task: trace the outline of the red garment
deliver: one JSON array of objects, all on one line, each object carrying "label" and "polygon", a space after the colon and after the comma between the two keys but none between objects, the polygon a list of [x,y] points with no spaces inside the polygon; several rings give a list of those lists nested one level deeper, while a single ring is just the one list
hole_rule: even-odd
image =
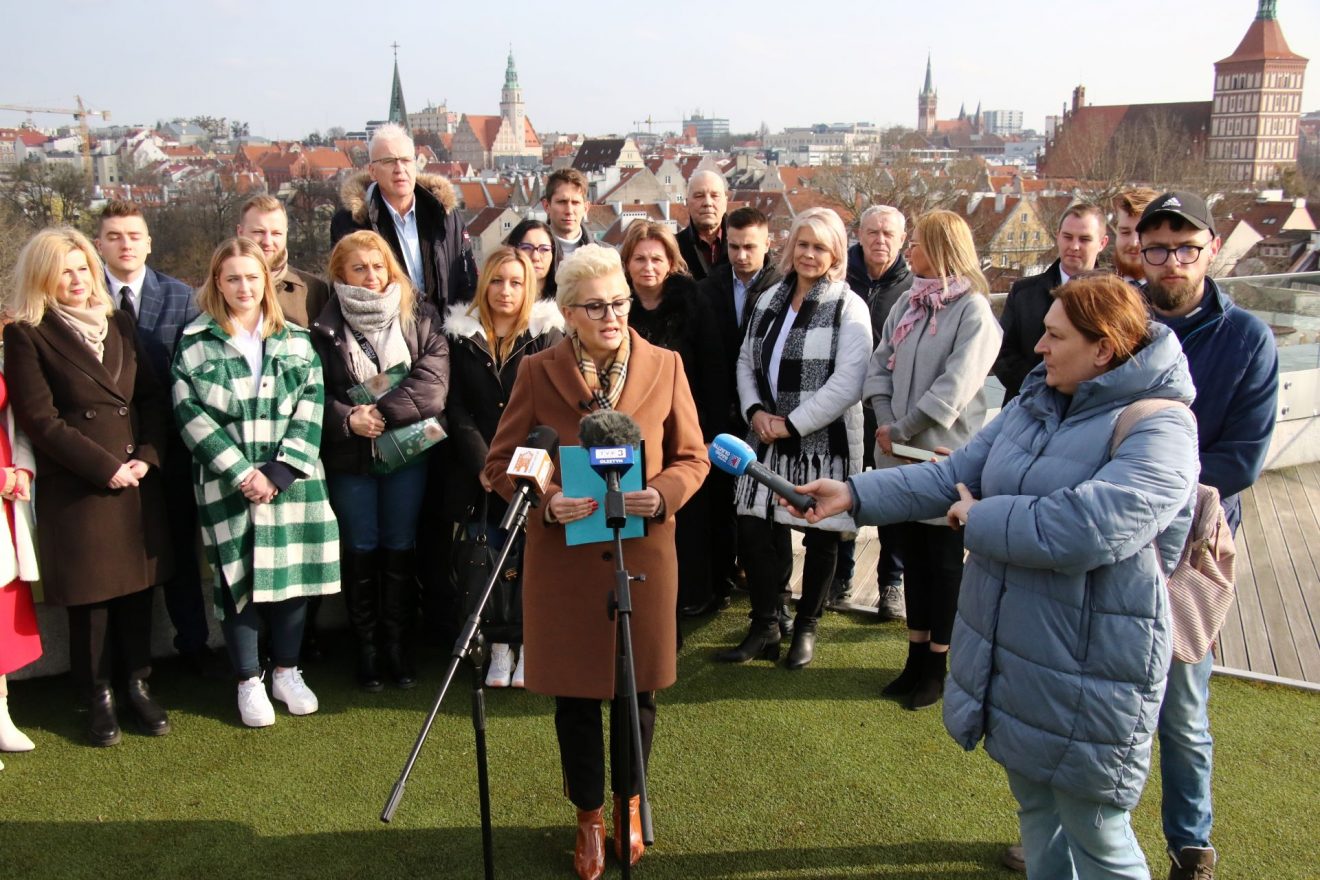
[{"label": "red garment", "polygon": [[[0,675],[22,668],[41,656],[42,650],[33,600],[29,586],[16,578],[12,583],[0,588]],[[13,467],[12,447],[7,432],[0,428],[0,466]],[[13,502],[5,500],[3,504],[10,541],[14,540],[14,519]],[[0,419],[4,418],[8,400],[7,386],[0,375]]]}]

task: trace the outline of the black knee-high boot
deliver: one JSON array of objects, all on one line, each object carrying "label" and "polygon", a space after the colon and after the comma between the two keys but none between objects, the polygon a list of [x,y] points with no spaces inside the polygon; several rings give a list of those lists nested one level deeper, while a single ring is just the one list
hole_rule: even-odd
[{"label": "black knee-high boot", "polygon": [[416,555],[414,549],[382,551],[383,559],[381,583],[382,603],[381,626],[386,665],[396,684],[405,690],[417,684],[412,660],[412,638],[416,625],[416,615],[419,597],[419,585],[416,575]]},{"label": "black knee-high boot", "polygon": [[349,620],[357,645],[357,677],[359,685],[369,692],[380,692],[383,687],[379,666],[377,643],[379,592],[379,555],[377,551],[363,552],[344,552],[341,563],[342,583]]}]

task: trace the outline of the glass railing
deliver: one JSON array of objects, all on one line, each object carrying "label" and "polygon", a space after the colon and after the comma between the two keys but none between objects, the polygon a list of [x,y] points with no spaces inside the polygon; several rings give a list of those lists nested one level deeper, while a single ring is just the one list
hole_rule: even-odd
[{"label": "glass railing", "polygon": [[1280,352],[1280,371],[1284,373],[1320,368],[1320,272],[1283,275],[1266,275],[1222,278],[1216,280],[1238,306],[1250,310],[1273,328]]}]

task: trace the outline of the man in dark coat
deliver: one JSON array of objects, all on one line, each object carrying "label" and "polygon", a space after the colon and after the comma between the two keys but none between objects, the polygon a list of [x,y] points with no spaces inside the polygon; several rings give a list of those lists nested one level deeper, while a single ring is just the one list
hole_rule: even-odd
[{"label": "man in dark coat", "polygon": [[1006,300],[1000,320],[1004,332],[999,356],[992,371],[1005,388],[1004,405],[1016,396],[1025,377],[1042,359],[1034,350],[1044,331],[1044,317],[1053,302],[1051,291],[1065,283],[1073,276],[1095,268],[1097,258],[1108,242],[1106,219],[1102,210],[1094,204],[1078,202],[1065,211],[1055,238],[1059,257],[1043,273],[1025,277],[1014,283]]},{"label": "man in dark coat", "polygon": [[706,170],[694,173],[689,181],[687,203],[690,224],[677,234],[679,249],[692,277],[699,281],[705,278],[714,266],[727,263],[729,259],[724,221],[728,203],[727,185],[723,177],[715,171]]},{"label": "man in dark coat", "polygon": [[[896,207],[874,204],[863,212],[859,221],[858,242],[849,249],[846,279],[851,289],[866,301],[870,310],[873,338],[877,344],[883,338],[885,322],[894,306],[903,299],[912,286],[914,276],[902,255],[905,238],[905,217]],[[881,621],[906,620],[903,590],[903,562],[897,546],[897,536],[902,531],[892,527],[883,527],[878,530],[881,546],[878,562],[878,614]],[[846,601],[854,568],[855,540],[841,542],[835,580],[828,603],[837,606]],[[873,411],[867,404],[864,408],[864,466],[874,467],[874,438],[877,426]]]},{"label": "man in dark coat", "polygon": [[[199,314],[192,287],[145,265],[151,250],[151,237],[141,209],[131,202],[111,201],[101,210],[95,244],[104,263],[107,287],[114,305],[132,316],[154,379],[163,390],[170,387],[169,369],[182,329]],[[173,430],[163,451],[162,474],[175,567],[173,577],[162,584],[167,611],[175,633],[174,644],[189,670],[212,678],[227,675],[226,664],[208,649],[209,632],[196,549],[197,519],[190,471],[191,455]]]},{"label": "man in dark coat", "polygon": [[352,231],[370,229],[381,235],[389,244],[414,284],[442,313],[449,303],[471,301],[478,276],[466,228],[456,209],[457,201],[452,185],[440,175],[417,174],[415,145],[405,130],[396,124],[385,124],[376,130],[370,143],[368,171],[351,176],[341,190],[342,207],[331,220],[331,245]]},{"label": "man in dark coat", "polygon": [[278,300],[285,318],[303,328],[309,328],[329,300],[329,287],[323,279],[311,273],[301,271],[289,265],[287,246],[288,218],[283,204],[275,197],[265,194],[250,197],[240,208],[236,234],[257,244],[261,249],[271,273]]}]

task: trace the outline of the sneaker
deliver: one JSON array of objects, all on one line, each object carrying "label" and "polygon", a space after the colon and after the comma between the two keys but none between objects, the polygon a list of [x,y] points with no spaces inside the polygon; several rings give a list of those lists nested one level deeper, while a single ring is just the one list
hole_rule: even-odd
[{"label": "sneaker", "polygon": [[512,676],[511,683],[512,687],[521,689],[525,687],[525,648],[520,648],[517,663]]},{"label": "sneaker", "polygon": [[314,713],[319,709],[318,699],[305,683],[298,668],[294,667],[287,669],[276,669],[273,676],[272,687],[272,697],[285,703],[290,714],[301,716]]},{"label": "sneaker", "polygon": [[1168,876],[1169,880],[1213,880],[1218,855],[1212,847],[1184,847],[1176,854],[1170,851],[1171,866]]},{"label": "sneaker", "polygon": [[496,643],[491,648],[488,672],[485,682],[486,687],[497,688],[507,687],[511,684],[513,661],[509,645]]},{"label": "sneaker", "polygon": [[238,704],[241,718],[245,726],[256,728],[270,726],[275,723],[275,713],[261,677],[253,677],[238,683]]},{"label": "sneaker", "polygon": [[881,588],[878,597],[878,620],[882,622],[893,621],[906,621],[906,613],[903,586],[899,585],[888,585]]}]

